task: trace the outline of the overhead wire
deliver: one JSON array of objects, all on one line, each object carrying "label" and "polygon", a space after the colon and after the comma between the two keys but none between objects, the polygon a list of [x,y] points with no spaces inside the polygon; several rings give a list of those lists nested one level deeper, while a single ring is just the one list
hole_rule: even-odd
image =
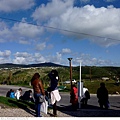
[{"label": "overhead wire", "polygon": [[14,19],[3,17],[0,16],[0,19],[9,20],[10,21],[17,22],[24,23],[32,25],[39,26],[51,29],[62,31],[76,34],[82,34],[82,35],[95,37],[107,39],[108,41],[108,39],[118,41],[120,41],[119,39],[111,38],[101,36],[89,34],[87,33],[82,33],[78,32],[65,29],[58,28],[50,26],[40,25],[37,24],[32,22],[27,22]]}]

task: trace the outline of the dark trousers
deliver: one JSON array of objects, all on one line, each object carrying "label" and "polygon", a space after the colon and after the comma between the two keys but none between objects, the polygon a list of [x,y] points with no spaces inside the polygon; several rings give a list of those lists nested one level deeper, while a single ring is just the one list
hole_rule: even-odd
[{"label": "dark trousers", "polygon": [[86,106],[87,105],[88,99],[87,98],[83,98],[81,101],[82,104]]},{"label": "dark trousers", "polygon": [[53,114],[56,115],[57,115],[57,107],[56,103],[57,103],[56,101],[53,105]]},{"label": "dark trousers", "polygon": [[108,109],[108,104],[106,103],[98,103],[100,104],[100,107],[102,110],[104,105],[105,109]]},{"label": "dark trousers", "polygon": [[101,109],[103,109],[104,106],[106,110],[107,109],[108,109],[109,106],[108,105],[109,102],[106,100],[107,101],[100,100],[98,101]]}]

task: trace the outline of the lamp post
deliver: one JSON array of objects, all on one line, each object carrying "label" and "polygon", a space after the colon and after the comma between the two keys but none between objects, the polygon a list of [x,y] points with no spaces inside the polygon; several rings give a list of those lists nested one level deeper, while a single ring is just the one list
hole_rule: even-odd
[{"label": "lamp post", "polygon": [[70,78],[71,88],[72,90],[72,68],[71,64],[72,58],[68,58],[70,67]]}]

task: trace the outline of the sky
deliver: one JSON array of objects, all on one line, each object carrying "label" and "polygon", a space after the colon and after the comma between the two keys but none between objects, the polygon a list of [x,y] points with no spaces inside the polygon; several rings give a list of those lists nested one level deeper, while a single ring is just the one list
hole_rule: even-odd
[{"label": "sky", "polygon": [[80,62],[82,66],[115,66],[120,67],[120,53],[119,55],[120,49],[120,0],[0,0],[0,64],[6,63],[21,64],[35,64],[39,63],[50,62],[63,65],[69,65],[68,58],[72,58],[71,64],[74,66],[79,66]]}]

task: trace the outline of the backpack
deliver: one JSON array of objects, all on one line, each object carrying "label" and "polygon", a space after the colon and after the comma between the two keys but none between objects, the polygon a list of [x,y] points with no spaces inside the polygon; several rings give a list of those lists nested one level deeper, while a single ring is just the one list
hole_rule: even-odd
[{"label": "backpack", "polygon": [[89,99],[90,99],[90,95],[89,91],[86,91],[85,94],[86,98]]}]

